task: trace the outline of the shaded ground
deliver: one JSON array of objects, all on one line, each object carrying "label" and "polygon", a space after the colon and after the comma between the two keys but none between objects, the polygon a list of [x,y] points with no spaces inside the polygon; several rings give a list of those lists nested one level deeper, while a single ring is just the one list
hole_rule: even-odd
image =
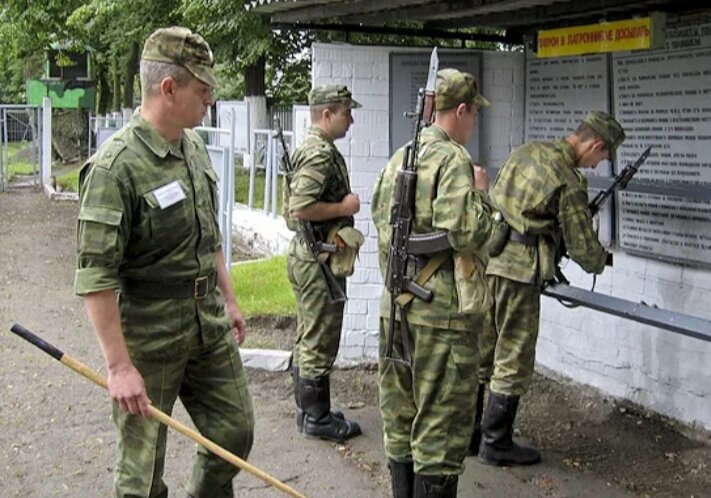
[{"label": "shaded ground", "polygon": [[[50,202],[37,192],[25,191],[0,194],[0,349],[3,355],[0,370],[0,493],[1,497],[102,497],[111,495],[111,475],[114,465],[115,440],[106,394],[6,330],[17,320],[93,368],[103,372],[101,354],[85,317],[81,301],[72,295],[76,204]],[[663,497],[711,497],[711,448],[706,435],[695,433],[696,439],[685,438],[659,417],[611,401],[577,385],[555,382],[538,376],[523,403],[518,425],[523,436],[543,448],[543,464],[527,468],[494,469],[467,458],[467,470],[460,480],[460,497],[613,497],[636,496]],[[382,449],[380,420],[377,408],[377,374],[370,369],[338,370],[333,378],[334,403],[360,422],[365,434],[344,446],[305,439],[296,432],[293,417],[291,382],[288,373],[247,372],[257,418],[257,434],[251,462],[311,497],[387,497],[388,481]],[[294,332],[292,319],[254,319],[250,321],[250,344],[289,349]],[[166,480],[178,496],[189,470],[194,443],[172,434],[169,439]],[[281,496],[245,473],[236,479],[237,496],[262,497]],[[182,407],[176,407],[175,418],[189,420]]]}]

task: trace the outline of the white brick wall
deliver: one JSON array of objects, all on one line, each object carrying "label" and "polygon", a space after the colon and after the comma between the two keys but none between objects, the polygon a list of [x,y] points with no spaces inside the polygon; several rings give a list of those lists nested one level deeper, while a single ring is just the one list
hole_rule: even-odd
[{"label": "white brick wall", "polygon": [[[711,343],[691,338],[583,308],[568,310],[552,299],[544,298],[542,304],[542,320],[537,352],[537,363],[584,384],[591,385],[613,396],[628,399],[675,419],[711,430]],[[711,271],[684,267],[618,252],[614,256],[614,268],[608,269],[598,280],[595,291],[637,302],[643,301],[663,309],[711,319]],[[589,289],[593,279],[571,262],[565,271],[575,285]]]},{"label": "white brick wall", "polygon": [[[568,310],[551,299],[543,298],[541,328],[537,356],[538,364],[582,383],[594,386],[611,395],[632,400],[668,416],[711,429],[711,344],[583,308]],[[314,44],[313,49],[314,84],[343,83],[354,91],[354,97],[365,105],[354,112],[355,123],[347,137],[338,143],[348,162],[355,191],[361,196],[361,211],[356,218],[356,225],[366,236],[366,243],[348,288],[350,299],[346,309],[340,356],[341,361],[360,361],[377,359],[377,331],[381,285],[376,252],[375,231],[370,220],[370,201],[377,172],[388,160],[389,53],[393,48]],[[616,252],[614,269],[609,269],[598,279],[596,291],[638,302],[642,300],[666,309],[711,319],[711,271],[681,267]],[[523,142],[525,78],[523,53],[483,52],[481,91],[493,104],[480,115],[480,163],[491,170],[501,166],[512,149]],[[571,262],[565,271],[575,285],[589,288],[592,279]]]}]

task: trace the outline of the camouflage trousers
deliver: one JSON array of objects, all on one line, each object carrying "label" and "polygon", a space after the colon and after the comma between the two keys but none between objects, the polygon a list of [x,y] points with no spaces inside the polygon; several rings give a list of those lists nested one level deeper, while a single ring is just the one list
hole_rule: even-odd
[{"label": "camouflage trousers", "polygon": [[486,278],[494,298],[494,304],[486,318],[484,330],[479,339],[479,347],[481,358],[479,376],[482,383],[489,382],[490,391],[509,396],[521,396],[528,390],[534,370],[536,346],[539,328],[540,312],[540,289],[538,285],[522,283],[491,274]]},{"label": "camouflage trousers", "polygon": [[[254,414],[239,353],[233,335],[229,333],[213,344],[203,346],[198,335],[191,340],[190,353],[180,358],[160,360],[134,360],[135,365],[143,376],[148,396],[156,408],[170,414],[178,396],[198,430],[202,435],[244,459],[249,455],[253,441]],[[118,451],[119,456],[115,474],[115,497],[168,497],[168,489],[162,478],[164,467],[167,427],[154,420],[128,414],[113,404],[113,419],[119,431]],[[232,481],[239,469],[199,446],[187,491],[193,498],[230,498],[234,497]]]},{"label": "camouflage trousers", "polygon": [[[464,469],[463,463],[472,434],[477,385],[478,352],[477,347],[477,333],[433,328],[410,324],[413,349],[412,370],[404,365],[384,359],[387,341],[389,319],[380,319],[380,408],[383,421],[385,450],[387,457],[401,463],[414,462],[414,472],[425,475],[438,475],[461,474]],[[398,324],[395,332],[394,349],[395,356],[402,357],[402,338]]]},{"label": "camouflage trousers", "polygon": [[[297,328],[292,361],[294,366],[299,366],[301,378],[316,379],[330,374],[338,352],[340,342],[344,308],[344,303],[330,303],[327,285],[316,261],[305,261],[290,255],[287,261],[288,276],[296,299],[297,319]],[[339,283],[345,294],[345,278],[339,278]]]}]

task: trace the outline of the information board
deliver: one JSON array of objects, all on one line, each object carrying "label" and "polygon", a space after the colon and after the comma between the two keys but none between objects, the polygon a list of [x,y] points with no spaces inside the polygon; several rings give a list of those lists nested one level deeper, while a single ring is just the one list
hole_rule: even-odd
[{"label": "information board", "polygon": [[293,105],[292,109],[293,121],[293,128],[294,146],[292,151],[299,146],[302,141],[306,137],[306,133],[311,124],[310,109],[308,105]]},{"label": "information board", "polygon": [[[525,142],[546,142],[565,137],[574,132],[587,113],[593,110],[609,111],[609,73],[606,55],[598,55],[549,59],[535,59],[533,53],[528,53],[526,64]],[[599,214],[599,241],[609,248],[613,238],[613,213],[611,202],[607,202]],[[580,170],[589,175],[610,176],[612,169],[609,161],[604,161],[595,168]],[[590,190],[591,197],[598,191]]]},{"label": "information board", "polygon": [[608,89],[609,81],[607,56],[603,55],[572,57],[553,59],[539,59],[527,58],[527,68],[525,141],[549,141],[564,137],[574,131],[588,112],[592,110],[601,110],[605,111],[609,109],[609,94]]},{"label": "information board", "polygon": [[[249,146],[249,108],[246,102],[240,101],[221,101],[216,102],[217,128],[230,129],[232,112],[233,110],[236,119],[235,126],[234,152],[238,154],[250,153]],[[218,134],[218,145],[225,147],[229,147],[229,136],[225,134]]]},{"label": "information board", "polygon": [[[649,144],[655,147],[637,176],[642,179],[667,182],[671,185],[711,185],[711,29],[700,26],[668,32],[666,50],[613,56],[615,88],[616,116],[626,130],[627,138],[618,151],[618,167],[622,166],[635,159]],[[711,265],[711,204],[674,197],[621,191],[618,217],[620,247],[629,251],[652,255],[657,258]]]},{"label": "information board", "polygon": [[[413,119],[404,116],[404,112],[413,112],[416,107],[419,88],[426,86],[431,51],[424,52],[390,53],[390,114],[389,119],[390,141],[390,154],[411,140],[414,132],[415,124]],[[466,51],[438,51],[439,59],[439,68],[454,68],[472,74],[481,88],[481,53]],[[473,136],[466,147],[476,163],[479,156],[479,128],[477,127]]]}]

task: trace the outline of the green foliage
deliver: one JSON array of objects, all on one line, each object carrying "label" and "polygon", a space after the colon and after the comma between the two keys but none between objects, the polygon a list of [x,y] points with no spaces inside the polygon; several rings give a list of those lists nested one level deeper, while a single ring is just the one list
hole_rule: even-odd
[{"label": "green foliage", "polygon": [[302,59],[285,67],[282,71],[278,73],[272,69],[267,74],[267,79],[269,83],[267,86],[267,93],[272,97],[274,104],[286,104],[303,103],[307,102],[307,98],[311,83],[310,73],[311,71],[311,63],[310,59]]},{"label": "green foliage", "polygon": [[265,260],[249,261],[233,266],[231,273],[231,281],[241,309],[245,316],[272,315],[279,316],[296,315],[296,305],[291,286],[288,280],[286,270],[286,256],[277,256]]},{"label": "green foliage", "polygon": [[245,95],[245,90],[244,75],[242,70],[233,65],[228,65],[221,63],[216,63],[215,68],[216,76],[220,85],[216,90],[214,94],[216,100],[242,100]]},{"label": "green foliage", "polygon": [[[311,61],[309,51],[313,42],[346,41],[350,43],[460,47],[460,41],[397,35],[381,35],[357,33],[346,34],[337,31],[309,32],[288,29],[272,31],[267,18],[245,10],[244,2],[236,0],[44,0],[40,2],[29,0],[3,0],[0,9],[0,40],[4,41],[0,54],[0,103],[24,101],[24,79],[40,76],[44,51],[51,46],[59,45],[67,49],[90,49],[93,61],[94,78],[97,82],[100,100],[103,106],[121,101],[115,93],[129,95],[138,82],[129,77],[136,68],[131,54],[157,26],[184,25],[202,34],[210,43],[218,63],[216,68],[221,85],[215,96],[220,99],[242,99],[245,92],[244,72],[246,68],[255,66],[259,61],[266,61],[265,74],[266,95],[275,105],[305,102],[310,83]],[[465,42],[467,48],[499,48],[495,43]],[[397,23],[397,27],[416,28],[423,26],[417,22]]]}]

